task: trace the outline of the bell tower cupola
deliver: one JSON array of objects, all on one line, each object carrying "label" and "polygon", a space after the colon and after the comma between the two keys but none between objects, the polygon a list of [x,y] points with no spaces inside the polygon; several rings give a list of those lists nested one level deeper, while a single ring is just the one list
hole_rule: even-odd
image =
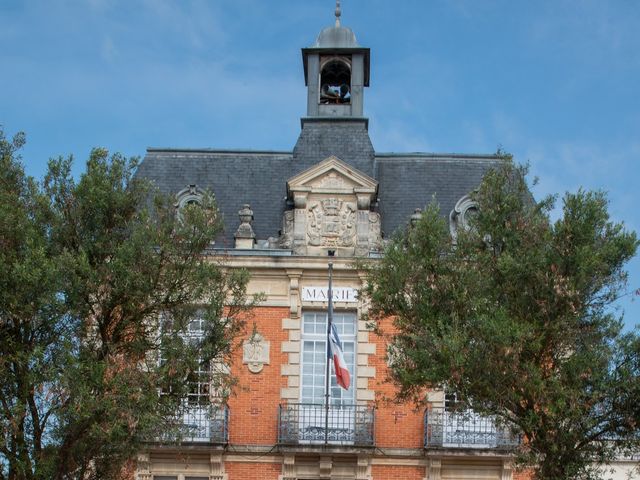
[{"label": "bell tower cupola", "polygon": [[328,158],[333,157],[366,175],[375,179],[375,152],[368,133],[368,119],[363,114],[363,103],[364,87],[369,87],[370,50],[359,45],[352,30],[341,25],[341,17],[340,0],[336,0],[335,24],[322,30],[312,46],[302,49],[305,82],[308,90],[306,116],[301,118],[301,131],[293,151],[292,173],[296,174],[319,164]]},{"label": "bell tower cupola", "polygon": [[314,45],[302,49],[305,83],[308,89],[307,110],[307,117],[363,117],[363,88],[369,86],[370,56],[370,50],[359,45],[352,30],[341,25],[340,17],[341,15],[340,0],[336,0],[335,25],[322,30],[318,36]]}]

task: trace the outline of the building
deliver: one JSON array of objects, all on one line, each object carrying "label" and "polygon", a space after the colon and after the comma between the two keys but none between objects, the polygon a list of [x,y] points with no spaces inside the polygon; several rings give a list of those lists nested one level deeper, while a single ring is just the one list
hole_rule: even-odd
[{"label": "building", "polygon": [[[376,153],[368,134],[368,120],[364,115],[365,93],[370,81],[370,50],[358,44],[353,31],[340,25],[340,11],[336,10],[336,24],[322,30],[312,46],[301,50],[307,94],[307,116],[301,119],[301,133],[292,151],[272,151],[193,149],[149,149],[137,173],[177,197],[177,208],[197,200],[205,190],[214,192],[227,229],[213,245],[212,255],[226,255],[230,268],[246,268],[251,272],[250,292],[264,292],[267,298],[255,311],[255,329],[246,332],[243,348],[231,368],[240,386],[225,406],[214,403],[206,379],[194,387],[184,419],[186,435],[181,443],[154,442],[138,457],[137,476],[138,480],[343,479],[485,479],[506,480],[519,477],[512,467],[510,451],[518,440],[496,426],[492,419],[449,410],[456,397],[440,392],[430,392],[431,406],[426,412],[411,405],[388,402],[395,392],[386,379],[386,340],[370,331],[362,317],[365,306],[355,295],[364,278],[352,266],[355,257],[377,257],[385,237],[412,220],[412,215],[437,195],[443,214],[449,218],[452,234],[465,223],[466,214],[475,208],[467,195],[479,184],[484,173],[500,160],[494,155]],[[332,374],[330,409],[324,409],[329,260],[333,265],[334,322],[340,334],[351,378],[351,388],[343,391]]]}]

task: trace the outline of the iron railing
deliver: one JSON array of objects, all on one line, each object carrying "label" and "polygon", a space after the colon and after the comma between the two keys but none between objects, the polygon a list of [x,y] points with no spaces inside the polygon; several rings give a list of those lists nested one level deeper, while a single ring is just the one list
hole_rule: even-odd
[{"label": "iron railing", "polygon": [[324,404],[290,403],[280,405],[279,418],[278,443],[283,444],[326,444],[339,445],[374,446],[374,408],[363,405],[330,405],[328,415]]},{"label": "iron railing", "polygon": [[425,448],[473,448],[508,449],[516,447],[520,442],[520,437],[512,433],[508,428],[498,425],[494,417],[481,415],[471,410],[450,410],[443,408],[432,407],[425,411],[424,420],[424,442]]},{"label": "iron railing", "polygon": [[208,405],[187,405],[183,406],[178,414],[164,426],[163,432],[157,438],[158,441],[171,443],[175,442],[192,443],[224,444],[228,443],[229,408],[225,405],[220,405],[210,404]]}]

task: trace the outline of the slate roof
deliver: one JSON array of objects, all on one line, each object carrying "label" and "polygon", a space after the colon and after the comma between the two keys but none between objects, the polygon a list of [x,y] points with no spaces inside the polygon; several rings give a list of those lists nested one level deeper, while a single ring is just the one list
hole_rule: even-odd
[{"label": "slate roof", "polygon": [[379,202],[378,209],[381,215],[383,236],[388,237],[397,228],[405,225],[416,208],[423,208],[430,203],[433,198],[439,203],[442,215],[447,217],[459,199],[479,186],[485,172],[492,167],[497,166],[501,160],[495,155],[474,155],[423,153],[400,154],[396,153],[377,153],[376,158],[376,178],[379,182],[378,193]]},{"label": "slate roof", "polygon": [[225,228],[222,236],[216,240],[216,246],[227,248],[234,248],[234,234],[239,224],[238,212],[244,203],[249,203],[254,213],[253,228],[257,239],[265,239],[271,236],[277,236],[282,222],[282,213],[286,207],[286,179],[293,175],[292,170],[293,153],[287,152],[206,150],[149,148],[135,175],[152,180],[163,193],[175,194],[186,187],[193,184],[202,189],[213,193],[223,217]]},{"label": "slate roof", "polygon": [[304,128],[294,152],[199,149],[172,149],[150,148],[136,174],[150,179],[165,193],[174,194],[192,184],[214,193],[224,218],[225,230],[216,243],[216,247],[232,248],[234,244],[233,236],[239,224],[238,211],[244,203],[249,203],[254,212],[253,228],[258,239],[278,236],[284,210],[290,208],[286,200],[286,183],[288,179],[333,154],[342,160],[379,181],[377,210],[381,213],[383,235],[387,237],[396,229],[405,225],[415,208],[423,208],[434,196],[440,204],[442,214],[446,216],[460,198],[478,186],[485,172],[500,161],[495,155],[472,155],[417,153],[404,154],[390,153],[374,153],[370,143],[357,146],[345,145],[330,152],[326,149],[333,141],[329,129],[320,134],[316,131],[306,132],[306,141]]}]

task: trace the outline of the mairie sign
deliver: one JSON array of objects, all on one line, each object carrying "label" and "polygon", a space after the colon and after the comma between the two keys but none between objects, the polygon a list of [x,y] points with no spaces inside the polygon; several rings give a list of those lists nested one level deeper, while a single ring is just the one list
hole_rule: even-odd
[{"label": "mairie sign", "polygon": [[[328,286],[309,286],[302,288],[302,301],[307,301],[328,302]],[[336,302],[357,303],[358,301],[356,289],[349,287],[332,287],[332,293],[333,301]]]}]

